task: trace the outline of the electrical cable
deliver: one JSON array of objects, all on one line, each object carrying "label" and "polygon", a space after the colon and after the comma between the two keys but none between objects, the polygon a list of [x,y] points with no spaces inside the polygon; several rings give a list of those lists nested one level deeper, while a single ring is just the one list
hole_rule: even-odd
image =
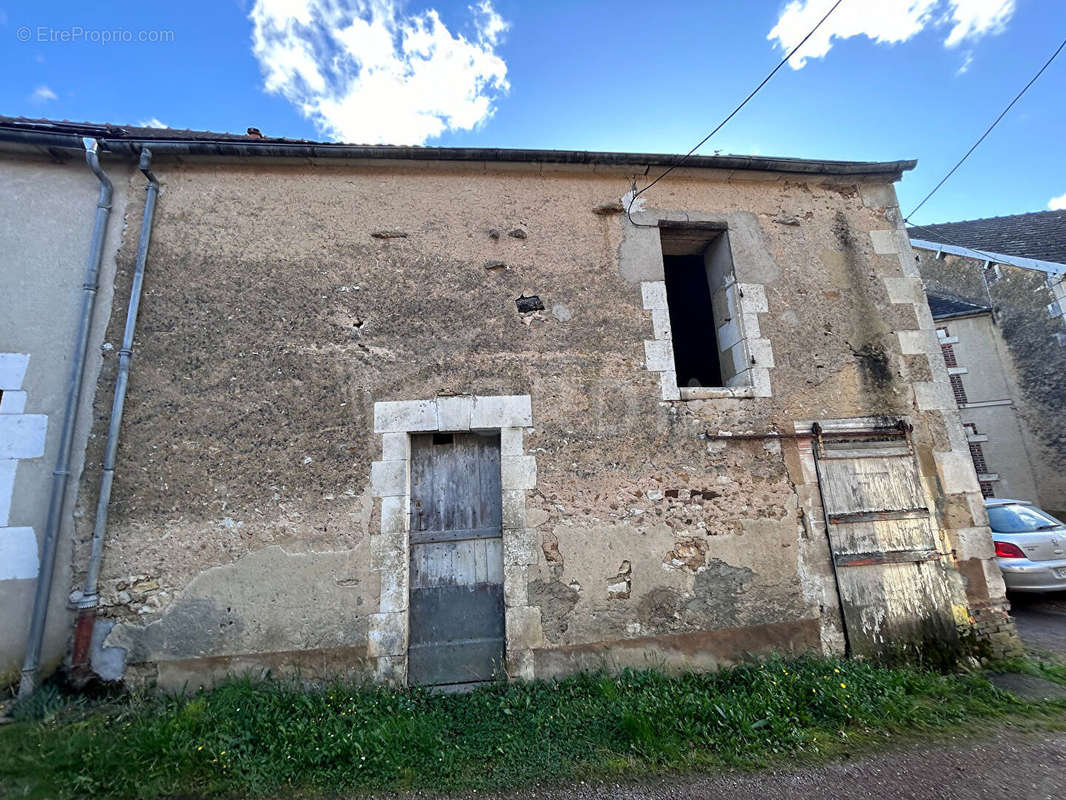
[{"label": "electrical cable", "polygon": [[904,219],[904,223],[909,223],[911,218],[941,187],[968,158],[992,131],[1016,103],[1039,78],[1066,46],[1066,40],[1063,41],[1028,83],[1023,87],[970,148],[933,188]]},{"label": "electrical cable", "polygon": [[634,192],[629,201],[626,211],[630,223],[644,227],[657,227],[635,223],[631,216],[631,210],[636,198],[656,184],[677,168],[731,120],[773,77],[811,37],[841,4],[844,0],[837,0],[828,11],[797,45],[791,49],[788,53],[755,88],[748,94],[746,98],[709,133],[687,153],[648,184],[637,192],[635,181],[633,187]]}]

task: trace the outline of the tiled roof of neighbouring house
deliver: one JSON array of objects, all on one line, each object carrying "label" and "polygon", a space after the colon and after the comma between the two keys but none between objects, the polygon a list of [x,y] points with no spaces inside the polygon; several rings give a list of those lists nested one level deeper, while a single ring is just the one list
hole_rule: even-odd
[{"label": "tiled roof of neighbouring house", "polygon": [[938,319],[992,311],[990,307],[975,304],[938,294],[926,292],[927,298],[933,318]]},{"label": "tiled roof of neighbouring house", "polygon": [[922,226],[909,228],[908,233],[912,239],[916,239],[966,247],[981,251],[1066,264],[1066,210],[1038,212]]}]

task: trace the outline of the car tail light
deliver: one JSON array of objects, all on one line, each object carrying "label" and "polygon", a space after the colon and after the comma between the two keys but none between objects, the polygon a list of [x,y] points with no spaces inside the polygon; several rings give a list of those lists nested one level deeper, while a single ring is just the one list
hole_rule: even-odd
[{"label": "car tail light", "polygon": [[995,541],[995,556],[1002,558],[1026,558],[1024,552],[1015,544],[1007,542]]}]

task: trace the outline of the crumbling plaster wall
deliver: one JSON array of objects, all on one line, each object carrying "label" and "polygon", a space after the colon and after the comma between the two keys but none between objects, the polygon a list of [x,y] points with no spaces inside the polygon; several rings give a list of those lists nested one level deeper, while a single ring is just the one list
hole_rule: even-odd
[{"label": "crumbling plaster wall", "polygon": [[946,254],[937,259],[935,251],[915,249],[914,253],[926,286],[932,291],[978,304],[992,306],[994,321],[1006,345],[1007,377],[1026,433],[1026,442],[1036,479],[1039,504],[1053,514],[1066,515],[1066,429],[1062,426],[1063,410],[1066,406],[1066,318],[1049,315],[1048,306],[1055,299],[1044,272],[1005,265],[997,265],[999,276],[990,282],[985,281],[984,261]]},{"label": "crumbling plaster wall", "polygon": [[[618,210],[617,199],[632,177],[608,170],[521,165],[181,164],[159,160],[156,170],[163,183],[145,286],[104,570],[106,611],[117,623],[106,644],[124,646],[145,675],[181,676],[239,665],[292,662],[309,648],[336,654],[357,671],[366,652],[367,615],[377,612],[380,582],[364,549],[380,527],[381,503],[370,487],[370,467],[383,446],[373,427],[374,402],[452,395],[530,395],[532,411],[524,452],[536,458],[536,486],[526,494],[526,527],[535,530],[540,549],[528,571],[528,631],[538,677],[608,662],[708,667],[761,649],[840,649],[839,617],[825,537],[810,523],[819,510],[794,441],[722,442],[707,433],[791,431],[795,419],[910,414],[922,468],[943,527],[964,544],[969,533],[981,586],[969,581],[972,602],[996,592],[981,543],[987,536],[975,482],[956,466],[970,461],[942,374],[934,375],[935,338],[890,185],[726,173],[679,173],[657,188],[637,220],[691,212],[728,219],[738,280],[764,285],[768,311],[758,314],[775,359],[770,396],[665,403],[643,356],[653,321],[642,305],[641,280],[654,280],[656,241],[641,237]],[[513,301],[521,295],[540,295],[547,310],[520,315]],[[110,398],[101,392],[97,424],[102,431]],[[120,265],[127,277],[135,243],[127,242]],[[113,317],[109,340],[116,342],[122,321]]]}]

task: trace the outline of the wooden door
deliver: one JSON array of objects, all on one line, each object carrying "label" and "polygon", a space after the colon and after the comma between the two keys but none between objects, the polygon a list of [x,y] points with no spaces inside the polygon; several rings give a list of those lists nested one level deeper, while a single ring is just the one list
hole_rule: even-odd
[{"label": "wooden door", "polygon": [[907,437],[834,438],[830,434],[815,445],[819,480],[849,644],[854,655],[893,655],[915,647],[954,651],[958,642],[947,575],[940,563],[937,529],[931,517]]},{"label": "wooden door", "polygon": [[501,474],[499,436],[471,433],[412,435],[411,442],[410,562],[410,631],[408,667],[408,684],[458,688],[496,679],[503,675],[504,631]]}]

